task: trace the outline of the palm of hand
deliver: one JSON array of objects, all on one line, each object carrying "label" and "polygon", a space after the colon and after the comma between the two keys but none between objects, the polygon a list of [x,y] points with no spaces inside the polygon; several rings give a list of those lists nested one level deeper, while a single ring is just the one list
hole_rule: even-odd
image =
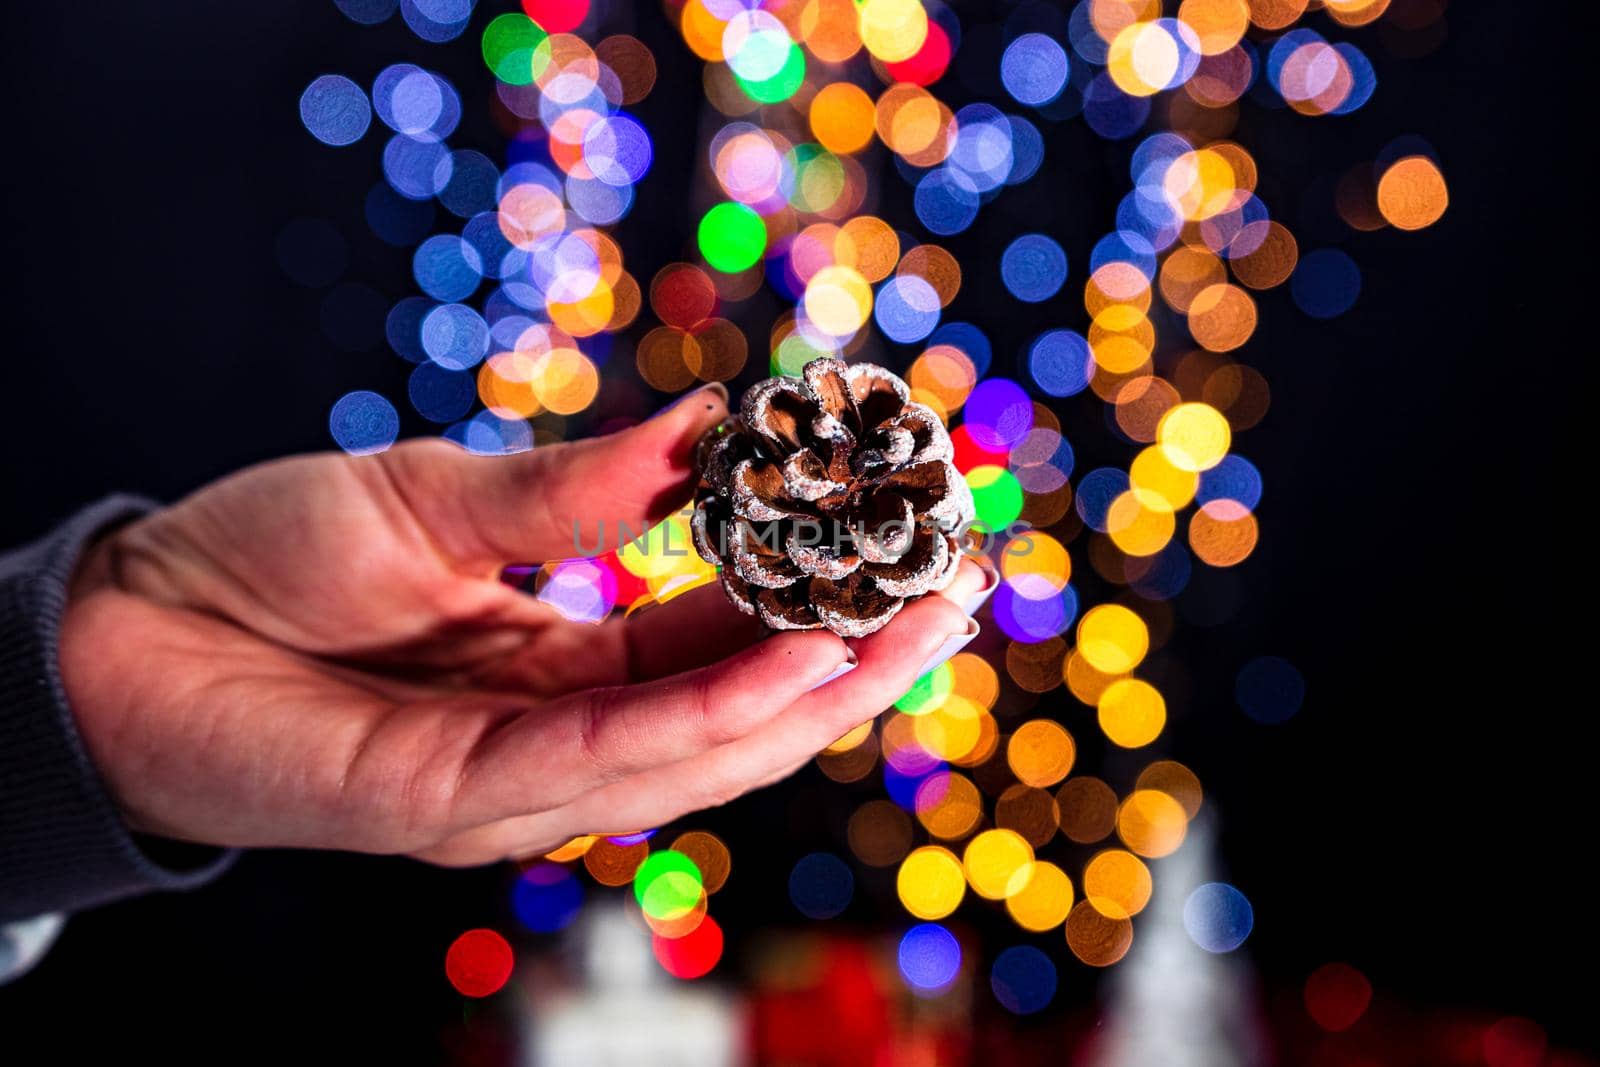
[{"label": "palm of hand", "polygon": [[[852,654],[826,632],[787,633],[759,642],[760,629],[707,587],[637,616],[596,627],[572,623],[496,578],[506,562],[572,556],[573,523],[640,526],[687,498],[692,442],[725,412],[715,394],[700,395],[624,435],[507,458],[472,457],[438,441],[413,442],[376,457],[311,456],[254,467],[107,538],[83,565],[62,630],[62,675],[91,756],[134,827],[183,839],[230,845],[286,845],[410,853],[441,862],[470,863],[543,851],[580,832],[618,832],[655,825],[781,777],[903,693],[928,655],[968,620],[950,601],[933,597],[910,608],[888,628],[855,644],[860,667],[812,692]],[[947,595],[959,601],[983,579],[969,564]]]}]

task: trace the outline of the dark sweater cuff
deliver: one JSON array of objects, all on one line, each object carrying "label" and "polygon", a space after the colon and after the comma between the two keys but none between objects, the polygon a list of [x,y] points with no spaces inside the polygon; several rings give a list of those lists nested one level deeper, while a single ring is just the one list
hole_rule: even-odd
[{"label": "dark sweater cuff", "polygon": [[0,558],[0,922],[56,911],[75,911],[151,890],[193,888],[214,878],[234,860],[234,852],[138,838],[130,832],[89,759],[67,703],[59,669],[58,642],[68,585],[82,549],[96,534],[155,509],[154,501],[114,495],[84,510],[42,540]]}]

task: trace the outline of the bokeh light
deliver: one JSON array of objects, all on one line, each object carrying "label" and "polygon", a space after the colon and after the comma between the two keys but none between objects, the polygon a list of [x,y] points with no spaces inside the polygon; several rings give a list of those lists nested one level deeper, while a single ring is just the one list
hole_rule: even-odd
[{"label": "bokeh light", "polygon": [[454,940],[447,950],[445,961],[446,977],[462,996],[479,998],[491,996],[502,988],[510,978],[514,965],[514,955],[510,945],[502,935],[490,929],[481,928],[466,931]]},{"label": "bokeh light", "polygon": [[1211,882],[1200,885],[1192,891],[1186,900],[1183,911],[1184,927],[1193,941],[1208,952],[1217,953],[1232,952],[1242,945],[1253,929],[1254,912],[1247,898],[1234,887],[1225,883]]},{"label": "bokeh light", "polygon": [[924,923],[913,927],[901,937],[897,954],[900,973],[913,990],[924,995],[936,994],[949,987],[960,971],[962,959],[961,945],[950,931],[936,923]]}]

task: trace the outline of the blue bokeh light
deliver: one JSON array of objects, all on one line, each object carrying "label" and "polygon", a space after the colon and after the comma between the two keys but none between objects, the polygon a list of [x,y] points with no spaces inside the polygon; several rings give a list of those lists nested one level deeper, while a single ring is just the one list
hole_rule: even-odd
[{"label": "blue bokeh light", "polygon": [[372,109],[364,90],[344,75],[321,75],[312,81],[301,95],[299,103],[300,117],[307,130],[320,141],[331,146],[344,146],[357,142],[371,125]]},{"label": "blue bokeh light", "polygon": [[1101,467],[1087,472],[1079,482],[1074,503],[1079,515],[1087,526],[1103,534],[1108,528],[1107,518],[1110,507],[1117,497],[1128,490],[1130,483],[1126,471],[1111,467]]},{"label": "blue bokeh light", "polygon": [[420,335],[423,349],[434,362],[447,369],[463,370],[478,364],[488,352],[489,340],[489,326],[475,310],[462,304],[447,304],[433,308],[422,321]]},{"label": "blue bokeh light", "polygon": [[928,171],[917,183],[913,198],[913,207],[918,218],[929,231],[946,237],[961,232],[968,228],[976,218],[981,203],[978,191],[969,178],[955,168],[941,167]]},{"label": "blue bokeh light", "polygon": [[399,433],[399,416],[393,404],[381,395],[368,390],[357,390],[346,394],[333,405],[329,417],[329,430],[336,444],[351,455],[369,455],[385,451],[395,443]]},{"label": "blue bokeh light", "polygon": [[554,863],[538,863],[523,872],[513,887],[512,908],[519,921],[533,933],[554,933],[568,926],[581,910],[584,896],[581,881],[562,865]]},{"label": "blue bokeh light", "polygon": [[991,970],[990,983],[995,997],[1007,1010],[1019,1015],[1033,1014],[1047,1007],[1056,993],[1058,980],[1056,967],[1044,952],[1030,944],[1009,947],[997,956]]},{"label": "blue bokeh light", "polygon": [[449,423],[461,418],[470,410],[476,397],[476,377],[471,372],[450,370],[430,361],[416,366],[408,380],[408,396],[414,408],[425,418],[438,423]]},{"label": "blue bokeh light", "polygon": [[1092,378],[1094,367],[1092,351],[1086,339],[1074,331],[1062,329],[1047,332],[1036,339],[1030,347],[1028,355],[1028,370],[1035,383],[1044,392],[1057,398],[1074,395],[1084,390]]},{"label": "blue bokeh light", "polygon": [[418,285],[425,293],[442,302],[460,301],[471,295],[477,288],[483,276],[483,265],[478,252],[473,246],[459,237],[451,235],[436,235],[429,238],[418,247],[413,257],[413,272]]},{"label": "blue bokeh light", "polygon": [[788,885],[790,898],[796,909],[809,918],[818,920],[834,918],[848,907],[854,893],[854,878],[849,866],[832,853],[816,852],[801,858],[792,869]]},{"label": "blue bokeh light", "polygon": [[1325,248],[1312,251],[1300,259],[1290,280],[1291,298],[1305,314],[1318,319],[1330,319],[1344,313],[1356,302],[1361,288],[1361,272],[1352,257],[1337,249]]},{"label": "blue bokeh light", "polygon": [[891,276],[879,289],[874,304],[874,316],[882,332],[892,340],[903,343],[912,343],[927,337],[938,323],[940,312],[940,301],[937,293],[925,278],[912,274]]},{"label": "blue bokeh light", "polygon": [[1002,83],[1013,98],[1024,105],[1037,106],[1047,104],[1058,96],[1067,82],[1070,64],[1067,54],[1053,38],[1041,33],[1027,33],[1018,37],[1008,45],[1001,57],[1000,70]]},{"label": "blue bokeh light", "polygon": [[377,25],[392,17],[398,6],[398,0],[335,0],[335,4],[341,13],[352,21],[362,25]]},{"label": "blue bokeh light", "polygon": [[1019,300],[1029,303],[1041,302],[1053,296],[1063,286],[1067,273],[1067,259],[1064,251],[1058,243],[1044,234],[1032,233],[1017,237],[1003,252],[1000,265],[1002,280],[1008,290]]},{"label": "blue bokeh light", "polygon": [[1247,716],[1263,724],[1278,724],[1291,718],[1301,709],[1306,693],[1305,679],[1293,664],[1280,657],[1267,655],[1252,659],[1241,668],[1235,683],[1235,699]]},{"label": "blue bokeh light", "polygon": [[1189,894],[1183,910],[1184,926],[1192,940],[1205,951],[1218,954],[1231,952],[1240,947],[1252,932],[1254,920],[1253,909],[1249,901],[1239,890],[1224,882],[1203,883]]},{"label": "blue bokeh light", "polygon": [[904,934],[898,947],[897,960],[902,977],[918,994],[936,994],[949,987],[960,971],[962,956],[960,944],[949,930],[937,923],[923,923],[913,927]]}]

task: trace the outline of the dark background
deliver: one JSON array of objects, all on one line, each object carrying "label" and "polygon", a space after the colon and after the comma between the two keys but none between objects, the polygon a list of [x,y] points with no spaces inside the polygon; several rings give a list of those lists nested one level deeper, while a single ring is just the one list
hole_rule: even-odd
[{"label": "dark background", "polygon": [[[1297,312],[1284,289],[1263,295],[1260,329],[1241,355],[1271,381],[1272,411],[1236,445],[1265,473],[1262,547],[1241,570],[1242,608],[1225,626],[1180,626],[1163,662],[1189,679],[1164,751],[1196,768],[1221,816],[1226,873],[1255,903],[1257,928],[1246,949],[1268,989],[1294,991],[1316,965],[1338,958],[1361,967],[1385,996],[1424,1013],[1447,1007],[1535,1017],[1560,1044],[1588,1045],[1595,916],[1586,855],[1594,836],[1593,763],[1584,746],[1591,664],[1581,658],[1592,551],[1577,523],[1593,474],[1580,476],[1577,437],[1592,420],[1584,308],[1568,299],[1590,201],[1569,195],[1576,137],[1557,16],[1509,4],[1459,4],[1442,47],[1419,59],[1387,55],[1370,30],[1351,34],[1378,66],[1378,94],[1353,117],[1312,120],[1246,106],[1237,136],[1260,162],[1262,196],[1306,248],[1335,243],[1357,258],[1365,283],[1354,310],[1326,324]],[[333,346],[318,325],[323,292],[292,284],[275,261],[276,234],[295,217],[330,219],[351,246],[346,279],[394,300],[409,293],[409,254],[378,242],[361,218],[383,140],[377,124],[355,148],[330,150],[304,133],[294,103],[311,77],[336,70],[365,85],[386,64],[407,59],[447,73],[462,90],[465,120],[453,143],[497,153],[475,41],[489,5],[457,43],[424,46],[399,23],[359,28],[326,3],[216,5],[176,0],[156,5],[12,5],[5,37],[0,283],[5,309],[0,544],[20,544],[106,491],[132,490],[171,500],[221,474],[265,457],[328,447],[326,411],[347,389],[374,388],[404,404],[405,365],[381,344],[356,354]],[[37,972],[0,992],[0,1033],[47,1032],[57,1053],[104,1044],[193,1054],[220,1034],[248,1049],[325,1050],[329,1040],[407,1062],[471,1050],[490,1062],[505,1031],[447,987],[440,964],[447,943],[470,925],[508,930],[507,870],[441,871],[394,859],[258,852],[203,893],[132,900],[75,918]],[[1127,144],[1105,144],[1077,123],[1041,124],[1049,146],[1042,174],[985,208],[975,232],[945,243],[968,264],[968,285],[951,314],[993,329],[997,373],[1015,376],[1014,353],[1042,325],[1081,326],[1082,263],[1126,187]],[[842,820],[867,787],[838,787],[810,768],[795,781],[691,822],[720,832],[733,848],[736,877],[712,909],[732,934],[799,922],[782,889],[791,862],[814,847],[844,852]],[[1453,197],[1443,221],[1422,233],[1353,233],[1331,215],[1331,180],[1400,134],[1423,134],[1436,148]],[[689,252],[692,137],[658,137],[656,163],[619,235],[638,278]],[[1020,314],[984,267],[1016,232],[1043,228],[1064,240],[1074,272],[1060,304]],[[655,6],[638,5],[632,30],[654,48],[662,77],[639,112],[652,130],[678,128],[700,99],[698,69]],[[1232,678],[1242,662],[1263,652],[1287,656],[1309,680],[1307,707],[1282,727],[1257,726],[1231,706]],[[1075,447],[1117,455],[1092,396],[1059,409]],[[898,923],[892,892],[865,876],[847,924]],[[1057,936],[1046,943],[1065,975],[1058,1005],[1082,1004],[1091,984]],[[912,232],[903,182],[885,172],[883,213]]]}]

